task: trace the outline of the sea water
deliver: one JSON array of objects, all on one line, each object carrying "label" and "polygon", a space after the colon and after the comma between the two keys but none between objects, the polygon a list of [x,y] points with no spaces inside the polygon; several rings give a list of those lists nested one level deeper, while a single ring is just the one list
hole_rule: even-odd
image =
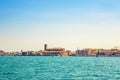
[{"label": "sea water", "polygon": [[48,56],[50,57],[38,56],[1,56],[0,59],[0,80],[120,80],[120,58],[118,57],[62,57],[58,56],[54,57]]}]

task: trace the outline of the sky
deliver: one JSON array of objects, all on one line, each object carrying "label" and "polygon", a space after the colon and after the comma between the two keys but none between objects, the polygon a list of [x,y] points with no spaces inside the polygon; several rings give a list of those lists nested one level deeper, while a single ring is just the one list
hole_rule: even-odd
[{"label": "sky", "polygon": [[0,0],[0,50],[9,51],[17,51],[24,50],[35,51],[42,50],[44,44],[48,44],[48,48],[55,47],[62,47],[66,49],[67,50],[76,50],[77,48],[81,49],[88,48],[102,48],[107,49],[115,47],[120,47],[120,4],[119,6],[120,0]]}]

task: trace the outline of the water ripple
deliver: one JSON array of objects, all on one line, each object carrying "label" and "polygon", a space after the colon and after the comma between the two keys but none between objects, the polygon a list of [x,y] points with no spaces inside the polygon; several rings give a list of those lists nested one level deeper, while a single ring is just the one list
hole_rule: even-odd
[{"label": "water ripple", "polygon": [[0,80],[120,80],[120,62],[119,58],[115,58],[109,57],[111,58],[106,57],[102,57],[98,58],[94,57],[44,57],[34,56],[16,57],[12,57],[6,56],[8,57],[0,57]]}]

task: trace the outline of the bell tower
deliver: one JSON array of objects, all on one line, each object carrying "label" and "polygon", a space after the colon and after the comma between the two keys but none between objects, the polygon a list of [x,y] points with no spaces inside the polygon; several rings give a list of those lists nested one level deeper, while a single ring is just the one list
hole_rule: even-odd
[{"label": "bell tower", "polygon": [[48,50],[47,49],[47,44],[44,44],[44,51]]}]

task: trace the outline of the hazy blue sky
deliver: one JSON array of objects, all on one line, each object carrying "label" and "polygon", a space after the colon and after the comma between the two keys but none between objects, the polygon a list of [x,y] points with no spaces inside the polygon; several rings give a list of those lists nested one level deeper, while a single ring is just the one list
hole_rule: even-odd
[{"label": "hazy blue sky", "polygon": [[12,51],[29,50],[38,50],[43,49],[43,44],[46,43],[48,44],[48,47],[64,47],[67,49],[74,50],[77,48],[81,48],[79,49],[86,48],[90,48],[88,47],[95,48],[112,48],[115,46],[120,46],[120,0],[0,0],[0,49],[7,51]]}]

